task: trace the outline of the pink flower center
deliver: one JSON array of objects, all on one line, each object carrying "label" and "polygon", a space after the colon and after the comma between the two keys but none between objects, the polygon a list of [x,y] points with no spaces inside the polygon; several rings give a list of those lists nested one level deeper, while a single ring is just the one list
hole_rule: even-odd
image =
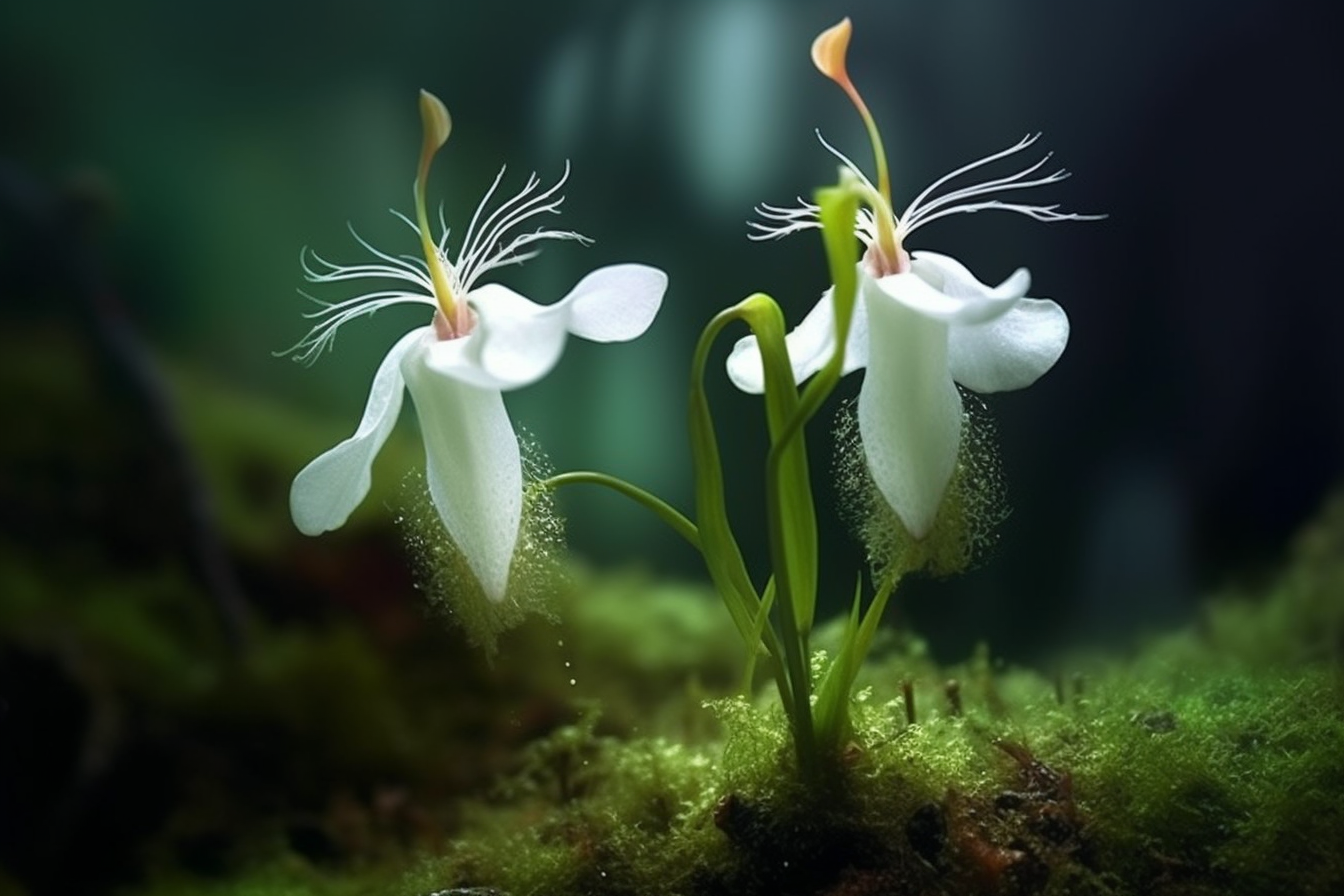
[{"label": "pink flower center", "polygon": [[895,274],[901,274],[910,272],[911,266],[909,254],[903,247],[898,247],[893,258],[890,253],[882,251],[879,242],[875,242],[864,252],[863,263],[868,272],[875,278],[879,278]]},{"label": "pink flower center", "polygon": [[474,330],[477,319],[476,313],[462,304],[461,308],[466,309],[466,315],[455,314],[454,318],[458,318],[456,327],[441,310],[436,310],[433,319],[433,325],[436,337],[441,341],[449,341],[467,336]]}]

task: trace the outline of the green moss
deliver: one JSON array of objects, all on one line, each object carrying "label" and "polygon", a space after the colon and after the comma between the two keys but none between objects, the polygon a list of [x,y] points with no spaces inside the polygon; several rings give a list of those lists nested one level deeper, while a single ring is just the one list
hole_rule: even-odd
[{"label": "green moss", "polygon": [[134,889],[135,896],[367,896],[374,893],[399,891],[405,872],[394,868],[367,868],[355,870],[346,869],[338,873],[319,870],[298,859],[288,858],[255,868],[247,877],[240,880],[210,881],[183,875],[163,875],[150,884]]},{"label": "green moss", "polygon": [[[1294,567],[1260,604],[1241,599],[1216,603],[1197,627],[1154,639],[1131,659],[1079,655],[1065,661],[1067,685],[1024,669],[1000,668],[984,646],[963,664],[939,669],[918,640],[888,635],[867,670],[853,709],[854,734],[827,789],[799,790],[785,717],[772,700],[718,699],[709,705],[723,738],[690,743],[659,737],[607,736],[595,709],[527,746],[487,795],[463,804],[455,838],[417,861],[392,887],[380,877],[377,891],[415,896],[457,888],[476,893],[617,894],[887,893],[1208,894],[1329,893],[1344,883],[1335,834],[1344,824],[1344,681],[1333,659],[1304,660],[1302,645],[1270,648],[1239,629],[1313,632],[1299,617],[1287,625],[1280,601],[1333,613],[1329,602],[1311,603],[1317,584]],[[604,608],[627,606],[647,590],[646,612],[677,617],[684,609],[660,605],[659,590],[635,580],[597,581],[591,617],[576,611],[568,638],[582,640],[590,630],[596,652],[619,654],[624,622]],[[356,867],[341,881],[261,877],[256,892],[341,894],[367,873]],[[672,636],[646,674],[665,685],[700,660]],[[910,725],[901,686],[911,683],[918,719]],[[949,679],[960,684],[955,704],[946,690]]]},{"label": "green moss", "polygon": [[723,846],[708,823],[706,782],[713,779],[714,752],[653,738],[624,743],[595,735],[595,717],[589,716],[576,725],[562,728],[526,750],[519,771],[503,781],[493,797],[504,804],[480,804],[471,812],[472,825],[486,835],[457,841],[445,854],[428,860],[412,876],[416,888],[427,892],[454,887],[489,886],[511,893],[542,892],[635,892],[657,894],[686,892],[688,877],[699,873]]},{"label": "green moss", "polygon": [[[152,880],[126,894],[325,896],[371,893],[416,896],[463,886],[506,894],[923,894],[1211,894],[1334,893],[1344,889],[1344,861],[1334,847],[1344,819],[1344,495],[1296,543],[1291,563],[1272,583],[1221,595],[1190,628],[1151,639],[1127,657],[1074,654],[1052,664],[1059,677],[998,665],[989,646],[954,666],[940,666],[912,635],[883,631],[859,680],[851,732],[825,788],[799,790],[785,718],[768,692],[759,701],[727,697],[742,676],[742,650],[722,607],[703,587],[580,572],[554,595],[559,627],[535,620],[505,634],[493,669],[453,634],[424,627],[392,519],[402,472],[421,463],[414,434],[393,438],[364,515],[323,543],[293,534],[283,496],[293,471],[344,434],[183,374],[176,390],[223,512],[224,527],[263,611],[246,654],[231,655],[199,584],[162,538],[161,504],[143,484],[144,448],[102,397],[89,365],[38,342],[0,364],[0,397],[43,404],[46,416],[9,415],[22,423],[6,442],[12,498],[38,532],[1,550],[0,659],[73,685],[65,713],[82,728],[86,703],[125,723],[107,755],[151,762],[176,801],[136,849]],[[81,505],[52,504],[41,483],[105,485],[104,517],[85,519]],[[813,643],[834,654],[834,635],[822,626]],[[0,876],[0,890],[22,892],[23,878]],[[903,685],[909,685],[916,721],[909,722]]]},{"label": "green moss", "polygon": [[[549,755],[583,756],[583,785],[557,800],[555,787],[502,791],[503,804],[480,806],[458,845],[421,868],[421,889],[489,884],[509,893],[900,893],[911,892],[1134,894],[1335,892],[1344,882],[1335,834],[1344,824],[1344,683],[1331,640],[1339,616],[1336,541],[1317,530],[1304,537],[1296,562],[1264,599],[1231,598],[1212,603],[1198,626],[1151,641],[1132,659],[1079,655],[1063,661],[1061,682],[1023,669],[998,669],[985,647],[960,666],[938,669],[917,640],[889,638],[865,673],[854,711],[854,738],[827,793],[798,791],[785,718],[771,701],[719,700],[712,705],[725,730],[722,746],[690,750],[651,740],[602,741],[583,728],[567,732]],[[902,682],[911,683],[918,720],[908,724]],[[1322,527],[1339,526],[1342,516],[1334,504]],[[785,861],[801,861],[808,870],[784,871]],[[947,681],[958,682],[955,706]]]}]

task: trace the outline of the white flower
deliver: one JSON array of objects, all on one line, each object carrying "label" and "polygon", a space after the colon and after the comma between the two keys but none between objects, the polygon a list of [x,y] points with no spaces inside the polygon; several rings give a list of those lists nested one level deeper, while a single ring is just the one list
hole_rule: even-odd
[{"label": "white flower", "polygon": [[[913,537],[920,540],[930,532],[957,461],[964,411],[956,383],[979,393],[1027,387],[1055,364],[1067,342],[1069,327],[1065,312],[1051,300],[1025,298],[1031,278],[1020,268],[997,287],[986,286],[953,258],[930,252],[906,253],[904,240],[922,225],[949,215],[993,209],[1015,212],[1043,221],[1080,220],[1096,217],[1060,212],[1055,205],[1033,205],[993,198],[1006,192],[1051,184],[1068,176],[1064,170],[1038,176],[1050,155],[1016,173],[938,193],[957,178],[1029,147],[1037,137],[1027,137],[1007,149],[957,169],[923,190],[899,217],[892,212],[886,166],[877,129],[847,75],[844,60],[851,29],[847,20],[820,35],[813,47],[814,64],[848,92],[867,124],[879,167],[876,186],[843,154],[821,141],[856,178],[867,205],[858,211],[855,233],[868,249],[859,265],[858,296],[845,349],[844,372],[867,368],[858,403],[860,434],[867,464],[877,487]],[[836,329],[831,289],[785,340],[796,381],[801,382],[819,370],[834,353]],[[818,206],[800,199],[797,207],[760,206],[763,222],[751,222],[755,239],[768,239],[819,226]],[[763,391],[762,361],[754,335],[739,340],[726,364],[732,381],[745,392]]]},{"label": "white flower", "polygon": [[297,529],[311,536],[340,527],[371,489],[371,465],[398,417],[405,388],[411,392],[426,447],[426,475],[430,497],[445,527],[490,600],[503,601],[520,528],[523,496],[522,466],[517,439],[500,393],[537,381],[556,364],[569,334],[600,342],[631,340],[646,330],[658,311],[668,280],[663,271],[637,264],[612,265],[588,273],[561,301],[542,306],[501,285],[477,282],[485,272],[524,261],[537,253],[522,249],[545,239],[585,240],[576,233],[545,229],[509,236],[521,223],[539,214],[557,212],[563,198],[557,194],[565,179],[538,193],[535,174],[518,194],[486,213],[503,170],[474,213],[455,262],[447,259],[448,232],[441,219],[437,242],[429,236],[422,197],[429,158],[448,137],[447,113],[433,96],[421,93],[427,140],[416,189],[417,223],[404,218],[421,239],[425,257],[391,256],[358,241],[377,257],[373,262],[337,266],[312,253],[303,261],[307,280],[317,283],[376,280],[393,286],[334,303],[321,303],[313,329],[291,352],[308,361],[332,344],[337,329],[348,320],[397,304],[424,304],[432,319],[398,339],[376,371],[362,420],[353,435],[313,460],[295,477],[289,498]]},{"label": "white flower", "polygon": [[[1023,268],[993,289],[979,282],[964,266],[948,256],[930,252],[914,252],[909,271],[875,278],[860,264],[859,295],[847,344],[844,371],[867,368],[857,405],[864,455],[876,486],[914,538],[923,538],[931,529],[956,462],[962,427],[962,401],[955,382],[980,393],[1025,388],[1051,367],[1063,351],[1068,335],[1068,319],[1053,301],[1024,298],[1030,278]],[[832,290],[828,291],[786,340],[795,377],[799,383],[819,370],[833,354],[835,333]],[[763,391],[762,361],[754,336],[739,340],[728,360],[728,373],[737,387],[750,392]]]}]

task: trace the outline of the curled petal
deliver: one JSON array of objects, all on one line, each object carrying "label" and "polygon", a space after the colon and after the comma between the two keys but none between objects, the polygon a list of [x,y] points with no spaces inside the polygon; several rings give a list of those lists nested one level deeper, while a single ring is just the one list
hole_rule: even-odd
[{"label": "curled petal", "polygon": [[291,514],[297,528],[306,535],[314,535],[339,528],[366,496],[371,486],[371,465],[395,423],[402,405],[404,388],[401,364],[403,358],[424,336],[429,328],[421,328],[404,335],[386,355],[375,374],[364,413],[355,433],[308,464],[295,478],[290,491]]},{"label": "curled petal", "polygon": [[1023,296],[1031,283],[1026,269],[1018,270],[997,287],[991,287],[978,281],[963,265],[948,256],[925,251],[912,253],[911,272],[883,277],[878,281],[883,291],[925,316],[951,323],[981,323],[1005,313]]},{"label": "curled petal", "polygon": [[480,388],[502,389],[508,387],[509,383],[491,375],[484,370],[481,361],[482,347],[482,334],[479,325],[469,336],[460,338],[426,340],[423,363],[437,373]]},{"label": "curled petal", "polygon": [[862,298],[867,306],[870,336],[876,349],[871,352],[858,403],[860,434],[868,467],[878,489],[914,538],[923,538],[932,527],[957,461],[962,421],[962,402],[947,367],[948,325],[895,301],[871,278],[861,277]]},{"label": "curled petal", "polygon": [[402,371],[416,407],[426,448],[426,477],[432,501],[446,529],[490,600],[503,601],[521,522],[523,488],[521,459],[517,440],[498,389],[477,386],[434,369],[427,362],[432,340],[431,334],[403,359]]},{"label": "curled petal", "polygon": [[564,301],[547,306],[535,303],[514,291],[497,284],[486,284],[473,291],[471,300],[478,317],[477,328],[471,333],[467,360],[476,362],[487,380],[496,383],[498,388],[516,388],[535,382],[550,371],[561,356],[568,335],[569,307]]},{"label": "curled petal", "polygon": [[478,364],[485,377],[500,388],[515,388],[535,382],[551,370],[560,357],[569,333],[598,342],[626,341],[643,334],[657,314],[668,281],[664,271],[633,263],[603,267],[585,276],[562,300],[550,305],[540,305],[503,286],[488,283],[474,291],[471,297],[479,322],[472,335],[480,349],[464,351],[464,360]]},{"label": "curled petal", "polygon": [[656,268],[638,264],[619,264],[598,269],[585,276],[560,303],[569,307],[569,331],[576,336],[598,342],[624,341],[636,338],[648,328],[659,310],[668,282],[667,274]]},{"label": "curled petal", "polygon": [[[819,301],[796,328],[785,339],[796,383],[801,383],[821,369],[833,354],[835,346],[835,320],[832,289],[827,290]],[[727,361],[727,371],[731,380],[742,391],[757,394],[764,392],[764,373],[757,337],[750,335],[737,341]],[[869,351],[867,313],[863,303],[858,302],[852,315],[843,370],[846,374],[867,365]]]},{"label": "curled petal", "polygon": [[952,326],[949,339],[949,367],[952,377],[967,388],[984,393],[1019,389],[1030,385],[1054,365],[1064,350],[1069,336],[1069,321],[1063,309],[1051,300],[1020,299],[1009,312],[985,323]]}]

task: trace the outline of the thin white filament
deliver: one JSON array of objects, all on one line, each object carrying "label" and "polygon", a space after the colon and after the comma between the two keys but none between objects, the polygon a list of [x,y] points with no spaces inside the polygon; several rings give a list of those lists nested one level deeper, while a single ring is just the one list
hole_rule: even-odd
[{"label": "thin white filament", "polygon": [[[492,210],[487,211],[507,169],[502,167],[472,215],[456,265],[448,262],[449,233],[442,203],[438,209],[439,236],[432,243],[448,268],[454,291],[466,296],[479,276],[497,268],[520,264],[538,255],[539,249],[523,250],[544,239],[572,240],[587,244],[593,241],[577,232],[543,229],[515,235],[505,243],[508,232],[538,214],[558,214],[564,197],[558,194],[568,178],[571,169],[567,161],[562,176],[555,184],[537,193],[541,182],[534,172],[519,192]],[[377,249],[348,225],[352,237],[379,262],[344,265],[332,262],[306,247],[300,252],[300,262],[306,281],[322,284],[371,279],[400,281],[413,285],[419,292],[389,289],[378,290],[336,302],[327,302],[299,291],[320,308],[303,315],[317,323],[293,346],[275,354],[310,364],[333,345],[337,331],[350,321],[398,304],[418,304],[436,308],[437,302],[427,260],[411,255],[394,256]],[[420,236],[420,226],[404,213],[392,209],[392,214]]]}]

